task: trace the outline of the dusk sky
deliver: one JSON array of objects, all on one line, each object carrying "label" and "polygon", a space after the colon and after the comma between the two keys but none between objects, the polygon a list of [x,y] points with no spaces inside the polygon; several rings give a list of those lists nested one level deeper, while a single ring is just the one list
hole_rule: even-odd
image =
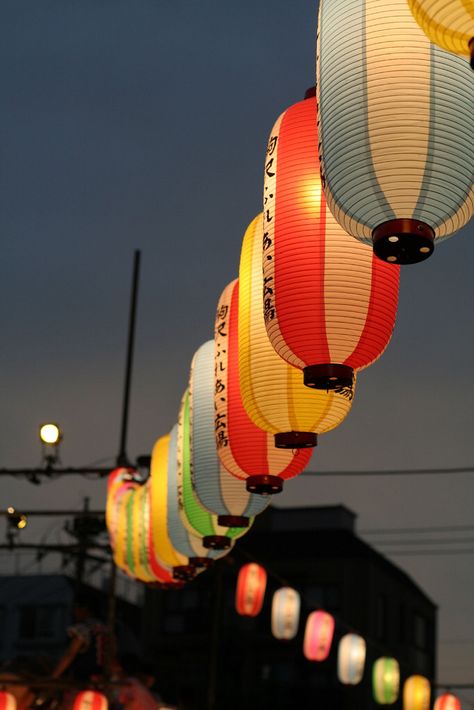
[{"label": "dusk sky", "polygon": [[[62,463],[77,466],[104,459],[112,463],[118,447],[126,332],[133,249],[143,250],[129,442],[130,456],[150,452],[155,440],[173,426],[194,350],[212,336],[214,309],[221,290],[237,274],[240,245],[245,228],[261,208],[263,161],[267,137],[276,117],[314,84],[317,5],[311,0],[200,0],[2,0],[0,5],[1,125],[0,217],[3,251],[1,286],[2,361],[0,467],[34,466],[40,462],[37,425],[48,420],[60,422],[64,430]],[[470,467],[474,465],[473,419],[473,242],[473,224],[438,247],[427,262],[402,268],[399,312],[393,339],[382,359],[359,375],[357,397],[351,414],[342,426],[320,439],[310,470]],[[469,554],[392,556],[439,606],[439,681],[474,682],[474,474],[364,478],[301,477],[288,483],[276,506],[343,504],[358,513],[358,529],[471,525],[473,530],[450,535],[469,542],[431,544],[432,549],[472,550]],[[80,507],[82,495],[92,495],[95,508],[104,506],[104,485],[77,477],[36,486],[4,477],[1,507]],[[383,536],[365,536],[374,543]],[[440,531],[431,538],[450,537]]]}]

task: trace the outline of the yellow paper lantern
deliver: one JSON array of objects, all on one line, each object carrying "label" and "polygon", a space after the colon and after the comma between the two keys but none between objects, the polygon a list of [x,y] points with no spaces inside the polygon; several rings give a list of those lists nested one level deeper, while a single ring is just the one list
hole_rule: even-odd
[{"label": "yellow paper lantern", "polygon": [[394,704],[397,700],[399,695],[400,677],[399,665],[396,659],[388,657],[381,657],[374,662],[372,676],[373,693],[375,701],[379,704],[384,705],[389,705]]},{"label": "yellow paper lantern", "polygon": [[404,684],[403,695],[403,710],[430,710],[431,688],[428,679],[419,675],[413,675],[406,680]]},{"label": "yellow paper lantern", "polygon": [[471,66],[474,70],[474,0],[408,0],[413,16],[428,37],[433,43],[446,50],[464,57],[470,57]]},{"label": "yellow paper lantern", "polygon": [[267,334],[263,306],[262,242],[263,238],[263,215],[259,214],[251,223],[246,231],[243,242],[240,261],[238,311],[238,350],[241,396],[248,415],[257,426],[275,435],[275,445],[280,448],[295,449],[316,446],[317,435],[332,430],[344,420],[351,408],[353,395],[353,387],[338,391],[311,390],[303,384],[300,369],[289,364],[276,353]]}]

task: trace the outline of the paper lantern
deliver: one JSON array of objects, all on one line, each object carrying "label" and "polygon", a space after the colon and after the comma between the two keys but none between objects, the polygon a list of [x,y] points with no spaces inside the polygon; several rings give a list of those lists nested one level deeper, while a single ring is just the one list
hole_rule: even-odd
[{"label": "paper lantern", "polygon": [[5,691],[0,691],[0,710],[17,710],[17,702],[15,697],[11,694]]},{"label": "paper lantern", "polygon": [[[305,385],[326,390],[336,388],[350,403],[353,371],[366,367],[379,357],[388,344],[394,327],[398,301],[399,267],[383,263],[375,257],[371,248],[348,235],[335,220],[327,206],[322,187],[318,154],[317,110],[314,95],[286,109],[278,119],[269,138],[264,188],[263,255],[264,285],[263,289],[264,315],[268,335],[276,352],[290,364],[303,370]],[[338,412],[335,418],[337,423],[343,413]]]},{"label": "paper lantern", "polygon": [[101,692],[90,690],[79,692],[75,699],[72,710],[108,710],[109,707],[107,698]]},{"label": "paper lantern", "polygon": [[413,675],[405,680],[403,691],[403,706],[404,710],[430,710],[431,688],[428,679],[419,675]]},{"label": "paper lantern", "polygon": [[303,471],[311,457],[311,449],[293,450],[275,448],[272,434],[265,432],[254,424],[246,412],[242,402],[238,360],[238,280],[234,280],[224,289],[218,304],[215,329],[215,432],[218,454],[223,465],[232,475],[245,480],[248,491],[265,495],[277,493],[282,490],[284,480],[297,475]]},{"label": "paper lantern", "polygon": [[160,438],[153,446],[150,473],[150,480],[151,492],[150,507],[152,534],[152,545],[158,557],[165,565],[169,565],[173,569],[173,578],[187,580],[194,576],[195,570],[189,559],[177,551],[172,544],[168,534],[167,519],[168,489],[168,468],[170,464],[169,456],[170,436],[169,434]]},{"label": "paper lantern", "polygon": [[246,528],[255,515],[262,512],[268,505],[270,499],[248,492],[242,481],[231,475],[222,465],[216,449],[215,436],[214,384],[215,374],[214,351],[214,341],[210,340],[200,347],[193,358],[189,383],[191,468],[191,476],[193,488],[200,503],[210,512],[218,516],[218,524],[225,526]]},{"label": "paper lantern", "polygon": [[432,253],[435,243],[452,235],[468,222],[474,211],[474,191],[472,177],[474,170],[474,75],[465,60],[431,44],[412,16],[406,0],[391,0],[390,4],[376,0],[321,0],[318,52],[318,93],[321,170],[327,202],[333,214],[347,232],[373,246],[378,257],[393,263],[408,264],[423,260]]},{"label": "paper lantern", "polygon": [[304,642],[304,654],[307,659],[313,661],[323,661],[327,659],[329,655],[333,639],[335,624],[334,618],[328,613],[321,610],[313,612],[308,616],[305,629]]},{"label": "paper lantern", "polygon": [[133,482],[122,494],[118,500],[117,505],[118,506],[117,513],[118,523],[115,540],[115,544],[113,548],[113,553],[115,564],[123,571],[130,576],[134,578],[134,570],[129,567],[130,559],[133,567],[133,558],[129,550],[129,506],[132,499],[133,492],[138,485]]},{"label": "paper lantern", "polygon": [[288,587],[282,587],[274,593],[272,603],[271,626],[274,637],[281,640],[292,640],[296,635],[298,630],[300,611],[300,595],[295,589]]},{"label": "paper lantern", "polygon": [[339,643],[338,652],[338,677],[341,683],[351,685],[356,685],[360,683],[363,677],[366,657],[366,642],[360,635],[350,633],[343,636]]},{"label": "paper lantern", "polygon": [[113,547],[118,527],[118,501],[122,493],[129,488],[129,482],[133,480],[133,469],[129,468],[117,468],[108,475],[107,488],[106,507],[105,514],[106,524],[112,548]]},{"label": "paper lantern", "polygon": [[471,66],[474,70],[474,0],[408,0],[413,16],[428,37],[432,42],[446,50],[464,57],[470,57]]},{"label": "paper lantern", "polygon": [[434,705],[434,710],[461,710],[461,703],[459,699],[455,696],[450,693],[445,693],[437,698]]},{"label": "paper lantern", "polygon": [[267,575],[265,569],[259,565],[254,563],[248,563],[241,567],[238,576],[235,602],[237,612],[243,616],[255,617],[260,613],[263,603],[266,589]]},{"label": "paper lantern", "polygon": [[139,487],[133,494],[132,517],[131,527],[132,531],[131,545],[135,572],[137,579],[145,583],[157,582],[150,568],[148,558],[148,539],[150,516],[148,502],[148,496],[149,490],[148,486],[144,484]]},{"label": "paper lantern", "polygon": [[215,550],[204,547],[201,537],[191,534],[187,528],[183,525],[179,511],[177,480],[177,424],[171,429],[168,462],[168,491],[167,514],[167,532],[172,545],[181,554],[188,557],[191,564],[196,567],[208,567],[217,559],[227,554],[228,550]]},{"label": "paper lantern", "polygon": [[231,545],[233,540],[245,534],[248,528],[220,526],[217,517],[211,514],[201,505],[194,490],[191,475],[190,424],[189,397],[189,390],[186,391],[182,399],[178,421],[177,452],[177,479],[178,501],[181,519],[185,527],[193,534],[200,536],[205,547],[216,549],[228,549]]},{"label": "paper lantern", "polygon": [[375,701],[379,704],[388,705],[395,703],[397,701],[399,693],[400,675],[399,665],[396,659],[388,657],[381,657],[374,662],[372,676],[373,693]]},{"label": "paper lantern", "polygon": [[[255,218],[246,231],[241,252],[239,279],[238,350],[241,394],[244,406],[252,421],[262,429],[274,434],[276,447],[295,449],[317,445],[317,433],[324,433],[333,429],[342,422],[350,410],[353,396],[352,386],[343,391],[311,391],[304,385],[300,370],[286,362],[273,348],[266,330],[262,299],[264,281],[262,271],[263,215]],[[307,340],[312,323],[305,323],[304,336]],[[368,248],[351,239],[364,249]]]}]

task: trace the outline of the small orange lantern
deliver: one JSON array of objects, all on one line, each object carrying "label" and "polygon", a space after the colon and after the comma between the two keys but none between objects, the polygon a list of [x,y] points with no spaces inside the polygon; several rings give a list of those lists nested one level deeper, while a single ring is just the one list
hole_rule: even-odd
[{"label": "small orange lantern", "polygon": [[81,691],[76,697],[73,706],[73,710],[108,710],[109,707],[107,698],[101,693],[93,690]]},{"label": "small orange lantern", "polygon": [[304,643],[304,654],[307,659],[313,661],[323,661],[327,659],[329,655],[334,634],[335,622],[333,616],[323,610],[319,610],[311,613],[308,617],[305,630]]},{"label": "small orange lantern", "polygon": [[445,693],[437,698],[434,706],[434,710],[461,710],[461,703],[459,699],[455,696],[450,693]]},{"label": "small orange lantern", "polygon": [[267,576],[264,568],[257,564],[253,563],[248,563],[241,568],[239,572],[236,593],[236,610],[240,615],[253,617],[259,614],[263,604],[266,587]]},{"label": "small orange lantern", "polygon": [[0,691],[0,710],[17,710],[17,702],[15,697],[11,694],[5,691]]}]

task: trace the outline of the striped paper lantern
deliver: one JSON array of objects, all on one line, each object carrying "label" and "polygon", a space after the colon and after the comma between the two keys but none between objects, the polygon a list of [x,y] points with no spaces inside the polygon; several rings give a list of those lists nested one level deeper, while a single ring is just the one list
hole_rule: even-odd
[{"label": "striped paper lantern", "polygon": [[430,682],[425,677],[418,675],[413,675],[405,680],[403,691],[403,706],[404,710],[430,710],[431,690]]},{"label": "striped paper lantern", "polygon": [[385,705],[394,704],[397,700],[399,695],[400,677],[399,665],[396,659],[388,657],[380,657],[375,662],[373,666],[372,677],[372,682],[374,699],[378,704]]},{"label": "striped paper lantern", "polygon": [[129,504],[133,500],[132,495],[138,484],[132,483],[120,497],[117,504],[118,508],[117,513],[118,523],[115,541],[115,545],[113,549],[114,562],[121,570],[131,577],[135,579],[134,569],[129,566],[130,562],[129,541]]},{"label": "striped paper lantern", "polygon": [[168,534],[167,515],[168,493],[168,468],[170,464],[169,456],[170,442],[169,434],[158,439],[153,448],[152,453],[150,475],[150,482],[151,492],[150,505],[152,536],[152,545],[158,558],[166,565],[172,568],[174,579],[187,580],[194,576],[195,570],[188,557],[180,554],[172,544]]},{"label": "striped paper lantern", "polygon": [[298,631],[301,601],[298,591],[290,587],[282,587],[274,593],[272,602],[271,623],[272,635],[279,640],[290,640],[294,638]]},{"label": "striped paper lantern", "polygon": [[269,139],[264,184],[263,260],[264,282],[263,294],[265,323],[270,341],[279,355],[292,365],[303,370],[305,385],[326,390],[336,388],[350,400],[353,372],[368,366],[378,358],[387,346],[394,327],[398,301],[399,267],[383,263],[375,257],[372,248],[350,237],[333,217],[326,203],[322,187],[318,154],[317,110],[315,96],[310,96],[286,110],[276,122]]},{"label": "striped paper lantern", "polygon": [[282,489],[284,480],[296,476],[304,470],[311,456],[311,449],[295,450],[275,448],[272,434],[265,432],[254,424],[246,412],[242,402],[238,358],[238,280],[234,280],[224,289],[218,304],[215,328],[215,432],[218,454],[223,465],[233,475],[246,481],[247,491],[264,495],[279,493]]},{"label": "striped paper lantern", "polygon": [[242,481],[231,475],[222,465],[217,452],[215,440],[214,382],[215,376],[214,351],[214,341],[210,340],[200,347],[193,358],[189,386],[190,419],[191,473],[193,488],[200,503],[210,512],[218,516],[218,524],[225,526],[247,528],[251,518],[260,513],[268,506],[269,498],[249,493]]},{"label": "striped paper lantern", "polygon": [[173,426],[170,436],[168,467],[167,533],[174,548],[181,554],[188,557],[191,564],[197,568],[211,566],[214,560],[226,555],[229,550],[214,550],[203,546],[202,538],[190,533],[188,529],[183,525],[179,511],[177,481],[177,425]]},{"label": "striped paper lantern", "polygon": [[255,617],[259,614],[262,608],[265,594],[267,579],[267,575],[265,569],[256,563],[248,563],[241,567],[238,576],[235,603],[237,612],[243,616]]},{"label": "striped paper lantern", "polygon": [[432,42],[446,50],[467,58],[470,57],[471,66],[474,70],[474,0],[408,0],[413,16],[428,37]]},{"label": "striped paper lantern", "polygon": [[190,424],[189,391],[188,389],[183,396],[178,421],[177,452],[177,480],[178,502],[182,522],[190,533],[202,537],[203,546],[218,550],[228,549],[234,540],[246,533],[248,528],[220,526],[217,516],[210,513],[200,503],[192,484],[191,471]]},{"label": "striped paper lantern", "polygon": [[307,619],[305,630],[303,651],[306,658],[312,661],[323,661],[328,658],[331,648],[334,633],[335,621],[332,615],[322,610],[318,610],[311,613]]},{"label": "striped paper lantern", "polygon": [[[350,411],[353,395],[352,385],[344,391],[312,391],[304,386],[300,371],[280,357],[272,346],[266,329],[262,299],[264,288],[262,264],[263,215],[255,218],[246,231],[241,252],[239,279],[239,314],[238,319],[240,384],[243,404],[252,421],[262,429],[274,434],[276,447],[295,449],[316,446],[318,434],[328,432],[340,424]],[[307,322],[304,331],[308,341],[311,324]]]},{"label": "striped paper lantern", "polygon": [[0,691],[0,710],[17,710],[17,703],[16,699],[13,695],[8,692],[4,691]]},{"label": "striped paper lantern", "polygon": [[108,710],[109,705],[106,697],[101,692],[90,690],[79,692],[74,701],[72,710]]},{"label": "striped paper lantern", "polygon": [[132,552],[136,578],[145,583],[150,583],[158,581],[154,576],[150,568],[148,560],[148,542],[149,514],[148,498],[149,490],[148,485],[141,485],[133,494],[132,517],[131,530],[132,528]]},{"label": "striped paper lantern", "polygon": [[108,475],[107,487],[106,506],[105,515],[107,530],[110,538],[111,546],[114,547],[118,526],[118,502],[123,492],[128,489],[130,483],[133,479],[133,469],[129,468],[117,468]]},{"label": "striped paper lantern", "polygon": [[366,657],[366,641],[359,635],[350,633],[343,636],[339,643],[338,652],[338,677],[341,683],[349,685],[356,685],[360,683],[363,677]]},{"label": "striped paper lantern", "polygon": [[445,693],[437,698],[434,705],[434,710],[461,710],[461,702],[457,697],[450,693]]},{"label": "striped paper lantern", "polygon": [[347,232],[373,246],[377,256],[386,261],[403,264],[420,262],[432,253],[435,243],[451,236],[469,221],[474,211],[474,75],[465,60],[431,44],[412,16],[406,0],[391,0],[390,4],[376,0],[321,0],[318,51],[318,93],[321,169],[327,202],[333,214]]}]

